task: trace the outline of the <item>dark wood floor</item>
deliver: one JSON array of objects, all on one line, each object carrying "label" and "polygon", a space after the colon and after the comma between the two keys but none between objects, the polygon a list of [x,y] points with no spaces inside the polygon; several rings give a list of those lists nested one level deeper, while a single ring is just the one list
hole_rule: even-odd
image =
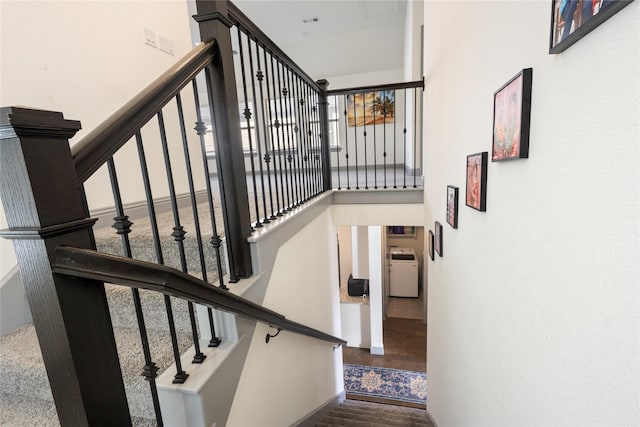
[{"label": "dark wood floor", "polygon": [[386,318],[383,323],[383,333],[384,355],[370,355],[369,348],[343,347],[343,360],[345,364],[352,364],[400,369],[422,372],[426,372],[426,326],[422,320],[394,318]]}]

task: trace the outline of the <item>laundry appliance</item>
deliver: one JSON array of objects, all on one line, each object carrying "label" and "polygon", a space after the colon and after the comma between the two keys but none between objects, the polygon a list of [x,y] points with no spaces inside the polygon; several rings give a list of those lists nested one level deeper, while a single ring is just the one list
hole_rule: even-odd
[{"label": "laundry appliance", "polygon": [[389,256],[390,260],[390,296],[397,297],[418,297],[418,262],[414,248],[403,248],[395,247],[390,250]]}]

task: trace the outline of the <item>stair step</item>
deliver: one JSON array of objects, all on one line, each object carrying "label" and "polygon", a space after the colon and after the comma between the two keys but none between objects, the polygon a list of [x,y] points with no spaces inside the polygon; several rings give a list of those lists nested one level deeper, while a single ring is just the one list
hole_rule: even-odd
[{"label": "stair step", "polygon": [[344,401],[341,405],[333,409],[322,419],[315,425],[319,427],[334,426],[393,426],[416,427],[433,427],[433,424],[428,416],[426,410],[371,402],[358,401],[349,399]]}]

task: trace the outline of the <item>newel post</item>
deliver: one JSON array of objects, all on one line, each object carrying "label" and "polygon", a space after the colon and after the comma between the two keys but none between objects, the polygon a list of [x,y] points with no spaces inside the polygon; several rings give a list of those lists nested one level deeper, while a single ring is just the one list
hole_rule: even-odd
[{"label": "newel post", "polygon": [[328,109],[327,90],[329,83],[327,80],[323,79],[316,82],[320,87],[321,91],[319,94],[319,107],[321,151],[322,166],[323,186],[323,191],[327,191],[332,188],[331,175],[330,150],[330,144],[328,120]]},{"label": "newel post", "polygon": [[216,39],[216,54],[211,66],[206,69],[207,85],[209,92],[209,101],[213,110],[213,125],[215,133],[216,158],[221,197],[225,211],[224,220],[227,247],[230,253],[230,283],[251,276],[252,270],[248,239],[252,231],[249,209],[248,196],[238,101],[235,77],[230,29],[232,24],[228,16],[227,1],[196,0],[198,14],[193,17],[199,23],[201,40]]},{"label": "newel post", "polygon": [[51,273],[54,256],[57,245],[68,245],[83,248],[95,248],[91,227],[95,221],[88,218],[81,188],[78,183],[68,141],[80,128],[80,122],[64,119],[62,113],[36,110],[20,107],[0,108],[0,193],[9,229],[2,232],[2,237],[12,239],[60,422],[64,426],[99,425],[131,425],[130,417],[104,287],[101,283]]}]

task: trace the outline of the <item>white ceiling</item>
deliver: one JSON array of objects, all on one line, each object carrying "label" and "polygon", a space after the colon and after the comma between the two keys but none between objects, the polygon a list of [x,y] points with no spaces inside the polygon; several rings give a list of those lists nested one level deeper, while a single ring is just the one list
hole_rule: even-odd
[{"label": "white ceiling", "polygon": [[[235,4],[290,57],[315,80],[334,76],[401,68],[403,63],[403,48],[405,17],[407,0],[234,0]],[[307,24],[303,23],[304,18],[317,17],[320,21]]]}]

